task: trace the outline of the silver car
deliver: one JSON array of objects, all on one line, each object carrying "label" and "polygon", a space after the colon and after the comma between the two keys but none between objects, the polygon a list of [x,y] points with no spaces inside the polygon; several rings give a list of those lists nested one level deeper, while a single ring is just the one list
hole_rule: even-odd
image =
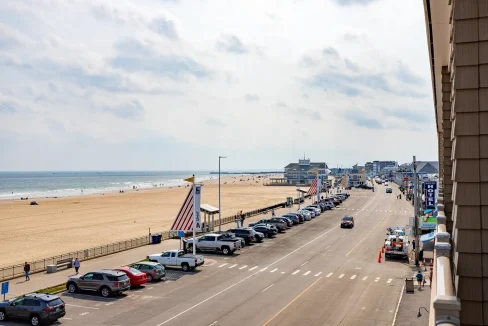
[{"label": "silver car", "polygon": [[298,212],[303,214],[304,216],[305,221],[310,221],[312,219],[312,215],[310,211],[304,210],[299,210]]},{"label": "silver car", "polygon": [[104,297],[108,297],[112,294],[118,294],[130,289],[130,279],[125,272],[107,269],[103,269],[81,275],[74,275],[69,277],[66,286],[67,290],[72,294],[81,290],[88,291],[99,292]]}]

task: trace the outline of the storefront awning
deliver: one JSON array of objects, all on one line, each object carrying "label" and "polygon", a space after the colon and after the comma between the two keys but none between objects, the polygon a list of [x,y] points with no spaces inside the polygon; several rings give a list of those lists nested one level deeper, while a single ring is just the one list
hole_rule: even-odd
[{"label": "storefront awning", "polygon": [[430,232],[432,233],[422,235],[420,238],[420,241],[423,243],[427,242],[432,241],[435,239],[435,232]]}]

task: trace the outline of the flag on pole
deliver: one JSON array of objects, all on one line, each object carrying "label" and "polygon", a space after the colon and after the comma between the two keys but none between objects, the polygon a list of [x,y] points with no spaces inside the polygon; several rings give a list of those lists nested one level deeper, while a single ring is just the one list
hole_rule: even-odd
[{"label": "flag on pole", "polygon": [[307,193],[309,195],[313,195],[317,194],[318,186],[318,174],[317,174],[310,187]]},{"label": "flag on pole", "polygon": [[191,182],[193,183],[194,181],[194,177],[189,177],[191,178],[184,179],[184,181]]}]

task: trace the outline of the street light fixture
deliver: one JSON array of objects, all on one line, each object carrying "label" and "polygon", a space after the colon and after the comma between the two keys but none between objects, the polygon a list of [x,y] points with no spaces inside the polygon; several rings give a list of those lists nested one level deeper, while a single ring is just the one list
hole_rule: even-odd
[{"label": "street light fixture", "polygon": [[219,214],[219,232],[221,232],[221,172],[220,168],[221,164],[221,159],[225,159],[227,157],[223,156],[219,156],[219,173],[218,192],[218,196]]}]

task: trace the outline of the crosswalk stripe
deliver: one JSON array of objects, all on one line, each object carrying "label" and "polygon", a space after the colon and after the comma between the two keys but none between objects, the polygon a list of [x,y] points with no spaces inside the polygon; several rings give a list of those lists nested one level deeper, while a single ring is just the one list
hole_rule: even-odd
[{"label": "crosswalk stripe", "polygon": [[225,263],[223,264],[217,267],[219,267],[219,268],[229,264]]},{"label": "crosswalk stripe", "polygon": [[341,274],[338,278],[340,279],[344,277],[345,274]]},{"label": "crosswalk stripe", "polygon": [[391,283],[392,281],[391,277],[389,280],[388,278],[387,284]]},{"label": "crosswalk stripe", "polygon": [[377,277],[375,280],[375,282],[378,282],[380,279],[380,277]]},{"label": "crosswalk stripe", "polygon": [[233,265],[228,267],[229,269],[233,268],[237,266],[237,264],[235,264]]},{"label": "crosswalk stripe", "polygon": [[295,275],[300,272],[300,270],[296,270],[296,271],[291,274],[294,275]]},{"label": "crosswalk stripe", "polygon": [[269,272],[272,273],[273,273],[277,270],[279,269],[277,268],[276,268],[271,271]]},{"label": "crosswalk stripe", "polygon": [[313,276],[317,277],[323,273],[321,272],[318,273]]},{"label": "crosswalk stripe", "polygon": [[369,277],[367,276],[366,276],[362,278],[362,281],[364,281]]},{"label": "crosswalk stripe", "polygon": [[351,280],[355,279],[357,275],[352,275],[354,276],[351,276],[350,280],[351,278]]},{"label": "crosswalk stripe", "polygon": [[255,269],[259,267],[257,266],[254,267],[250,269],[249,270],[249,271],[253,271]]},{"label": "crosswalk stripe", "polygon": [[305,276],[311,273],[311,271],[307,271],[307,272],[303,274]]},{"label": "crosswalk stripe", "polygon": [[247,267],[249,265],[245,265],[241,267],[238,269],[241,270]]},{"label": "crosswalk stripe", "polygon": [[332,271],[331,273],[329,273],[326,277],[328,278],[333,275]]},{"label": "crosswalk stripe", "polygon": [[262,272],[268,269],[267,268],[267,267],[264,268],[259,271]]}]

